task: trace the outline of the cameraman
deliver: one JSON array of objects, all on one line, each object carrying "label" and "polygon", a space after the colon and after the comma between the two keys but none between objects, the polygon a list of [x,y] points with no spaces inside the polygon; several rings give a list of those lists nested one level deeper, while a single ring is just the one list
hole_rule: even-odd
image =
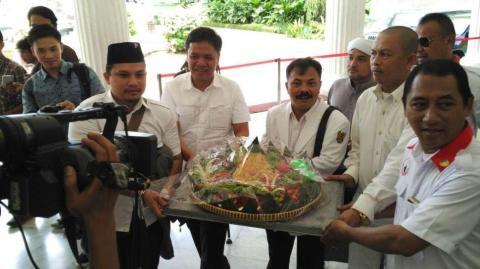
[{"label": "cameraman", "polygon": [[[113,190],[103,186],[99,179],[95,177],[92,182],[85,190],[80,193],[77,186],[77,182],[76,173],[73,167],[67,165],[64,170],[64,179],[67,209],[75,216],[82,218],[88,236],[90,268],[119,268],[116,243],[114,213],[114,209],[118,193]],[[83,143],[95,152],[96,161],[118,162],[118,157],[115,146],[99,133],[89,133],[86,138],[82,139]]]}]

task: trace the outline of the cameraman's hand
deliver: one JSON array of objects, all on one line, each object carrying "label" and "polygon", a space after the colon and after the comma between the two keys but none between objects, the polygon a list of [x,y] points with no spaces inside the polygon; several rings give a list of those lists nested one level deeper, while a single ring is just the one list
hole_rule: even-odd
[{"label": "cameraman's hand", "polygon": [[[119,268],[116,239],[114,215],[113,212],[118,193],[103,186],[98,178],[94,178],[92,182],[80,194],[77,184],[76,172],[70,165],[65,168],[65,177],[64,181],[67,207],[72,214],[82,217],[84,221],[88,239],[89,249],[90,268],[94,269],[103,268]],[[94,152],[97,161],[118,161],[118,158],[115,147],[111,142],[100,134],[89,133],[86,138],[81,141]]]},{"label": "cameraman's hand", "polygon": [[151,190],[145,190],[143,197],[143,199],[145,203],[154,213],[157,217],[161,218],[165,217],[163,214],[163,209],[168,205],[168,201],[163,198],[162,197],[158,192]]},{"label": "cameraman's hand", "polygon": [[[68,209],[73,215],[81,217],[87,221],[92,218],[92,221],[96,221],[99,218],[104,218],[106,214],[113,215],[113,209],[115,205],[118,193],[117,192],[103,186],[101,182],[98,178],[94,178],[92,182],[80,193],[77,186],[77,179],[75,170],[71,166],[67,166],[64,171],[65,173],[65,179],[64,179],[66,198],[66,204]],[[95,157],[97,161],[118,161],[118,158],[115,147],[112,143],[100,134],[89,133],[86,138],[81,141],[95,153]]]},{"label": "cameraman's hand", "polygon": [[56,105],[61,107],[65,110],[74,110],[76,106],[75,105],[75,104],[67,100],[61,102],[56,104]]}]

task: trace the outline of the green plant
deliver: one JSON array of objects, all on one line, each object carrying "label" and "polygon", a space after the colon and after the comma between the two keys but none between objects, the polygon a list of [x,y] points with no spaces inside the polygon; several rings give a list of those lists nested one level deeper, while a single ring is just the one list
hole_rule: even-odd
[{"label": "green plant", "polygon": [[186,17],[175,17],[166,21],[166,30],[164,31],[164,35],[168,44],[168,50],[175,53],[181,53],[185,52],[185,42],[188,35],[192,30],[198,26],[198,25],[195,19]]},{"label": "green plant", "polygon": [[136,36],[137,32],[133,18],[129,12],[127,15],[128,28],[130,36],[132,37]]},{"label": "green plant", "polygon": [[324,24],[314,21],[308,21],[306,24],[300,21],[296,21],[292,24],[285,25],[282,31],[287,35],[293,37],[307,39],[318,39],[323,38],[324,32]]},{"label": "green plant", "polygon": [[305,0],[305,4],[306,18],[307,22],[312,20],[320,22],[324,20],[325,16],[326,4],[326,0]]}]

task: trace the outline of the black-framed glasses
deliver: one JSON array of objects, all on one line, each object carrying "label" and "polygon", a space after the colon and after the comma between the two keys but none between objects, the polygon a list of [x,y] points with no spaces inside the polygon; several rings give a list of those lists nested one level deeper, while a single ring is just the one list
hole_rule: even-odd
[{"label": "black-framed glasses", "polygon": [[430,39],[426,37],[420,37],[418,40],[418,44],[423,47],[429,47],[430,43],[434,41],[433,39]]}]

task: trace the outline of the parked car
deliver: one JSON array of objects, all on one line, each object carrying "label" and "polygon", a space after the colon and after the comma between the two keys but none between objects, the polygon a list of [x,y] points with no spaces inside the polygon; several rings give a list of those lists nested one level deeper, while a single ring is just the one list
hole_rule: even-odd
[{"label": "parked car", "polygon": [[[415,31],[417,25],[420,18],[424,16],[428,12],[422,11],[403,11],[395,13],[390,17],[382,21],[377,22],[374,26],[374,30],[367,30],[364,35],[365,39],[375,40],[381,30],[393,26],[405,26],[409,27]],[[471,10],[457,10],[453,11],[447,11],[439,12],[448,15],[451,19],[454,25],[457,36],[457,38],[461,38],[468,37],[469,33],[469,26],[471,14]],[[455,43],[454,50],[459,50],[466,54],[467,46],[468,41],[456,41]]]}]

